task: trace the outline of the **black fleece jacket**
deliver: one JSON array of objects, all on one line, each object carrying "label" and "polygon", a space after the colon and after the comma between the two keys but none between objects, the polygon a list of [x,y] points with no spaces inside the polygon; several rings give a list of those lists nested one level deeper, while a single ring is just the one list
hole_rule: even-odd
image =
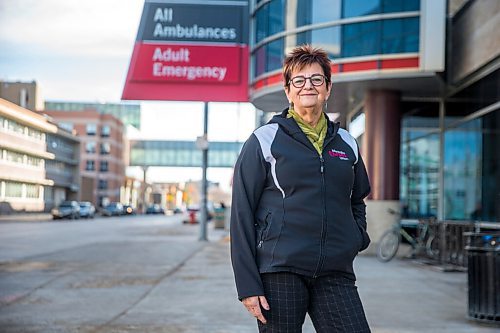
[{"label": "black fleece jacket", "polygon": [[234,169],[231,220],[231,257],[239,300],[251,296],[264,295],[260,273],[287,271],[313,277],[339,272],[355,278],[352,263],[358,252],[364,250],[370,242],[366,229],[366,207],[363,199],[371,192],[368,177],[355,139],[337,123],[328,122],[327,132],[321,157],[292,117],[286,118],[288,110],[284,110],[282,114],[274,116],[269,123],[255,130],[243,147]]}]

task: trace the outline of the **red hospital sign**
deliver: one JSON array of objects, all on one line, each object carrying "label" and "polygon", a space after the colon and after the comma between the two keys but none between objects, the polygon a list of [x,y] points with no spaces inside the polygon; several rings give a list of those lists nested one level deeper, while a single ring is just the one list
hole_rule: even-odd
[{"label": "red hospital sign", "polygon": [[221,5],[220,1],[213,4],[208,0],[202,5],[146,1],[122,97],[127,100],[158,100],[244,102],[248,101],[248,52],[247,39],[248,31],[247,6],[236,2],[227,2],[231,5]]}]

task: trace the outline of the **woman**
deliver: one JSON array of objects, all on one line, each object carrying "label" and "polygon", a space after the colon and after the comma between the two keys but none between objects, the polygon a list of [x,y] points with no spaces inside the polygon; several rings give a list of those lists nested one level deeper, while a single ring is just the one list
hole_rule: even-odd
[{"label": "woman", "polygon": [[356,142],[348,132],[328,120],[323,109],[331,92],[331,76],[330,61],[325,51],[306,45],[294,49],[285,59],[283,68],[284,88],[290,107],[272,118],[269,123],[257,129],[246,142],[235,165],[231,219],[231,256],[238,295],[249,312],[257,318],[260,332],[300,332],[307,312],[317,332],[370,332],[356,287],[352,263],[358,252],[366,248],[370,241],[366,231],[365,205],[363,200],[370,191],[368,177]]}]

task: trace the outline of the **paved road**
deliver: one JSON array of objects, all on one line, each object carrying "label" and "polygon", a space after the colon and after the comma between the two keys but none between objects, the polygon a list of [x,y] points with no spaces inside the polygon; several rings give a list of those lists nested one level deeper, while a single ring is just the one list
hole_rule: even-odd
[{"label": "paved road", "polygon": [[[182,225],[179,217],[153,216],[138,216],[73,222],[65,221],[29,223],[0,223],[0,332],[83,332],[101,333],[106,332],[199,333],[255,332],[255,323],[236,299],[225,231],[209,229],[210,242],[198,242],[198,226]],[[442,273],[407,261],[395,260],[387,264],[378,263],[373,257],[359,257],[355,263],[359,288],[373,332],[379,333],[448,332],[473,332],[488,333],[498,331],[466,320],[466,277],[464,273]],[[306,333],[315,332],[308,320],[303,328]]]},{"label": "paved road", "polygon": [[[197,241],[198,227],[182,225],[178,216],[137,216],[133,217],[98,218],[90,220],[43,222],[0,223],[0,331],[38,332],[79,331],[80,326],[100,326],[104,328],[146,298],[157,285],[177,271],[181,265],[207,244]],[[211,238],[218,237],[213,232]]]}]

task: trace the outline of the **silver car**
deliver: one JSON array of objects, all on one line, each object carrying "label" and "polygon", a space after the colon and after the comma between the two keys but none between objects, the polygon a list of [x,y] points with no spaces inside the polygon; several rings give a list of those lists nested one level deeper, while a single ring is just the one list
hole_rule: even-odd
[{"label": "silver car", "polygon": [[95,207],[92,203],[87,201],[82,201],[84,202],[79,202],[80,210],[80,217],[90,218],[94,218],[95,214]]},{"label": "silver car", "polygon": [[60,219],[65,218],[76,219],[80,218],[80,206],[77,201],[62,201],[57,207],[53,208],[51,212],[53,219]]}]

